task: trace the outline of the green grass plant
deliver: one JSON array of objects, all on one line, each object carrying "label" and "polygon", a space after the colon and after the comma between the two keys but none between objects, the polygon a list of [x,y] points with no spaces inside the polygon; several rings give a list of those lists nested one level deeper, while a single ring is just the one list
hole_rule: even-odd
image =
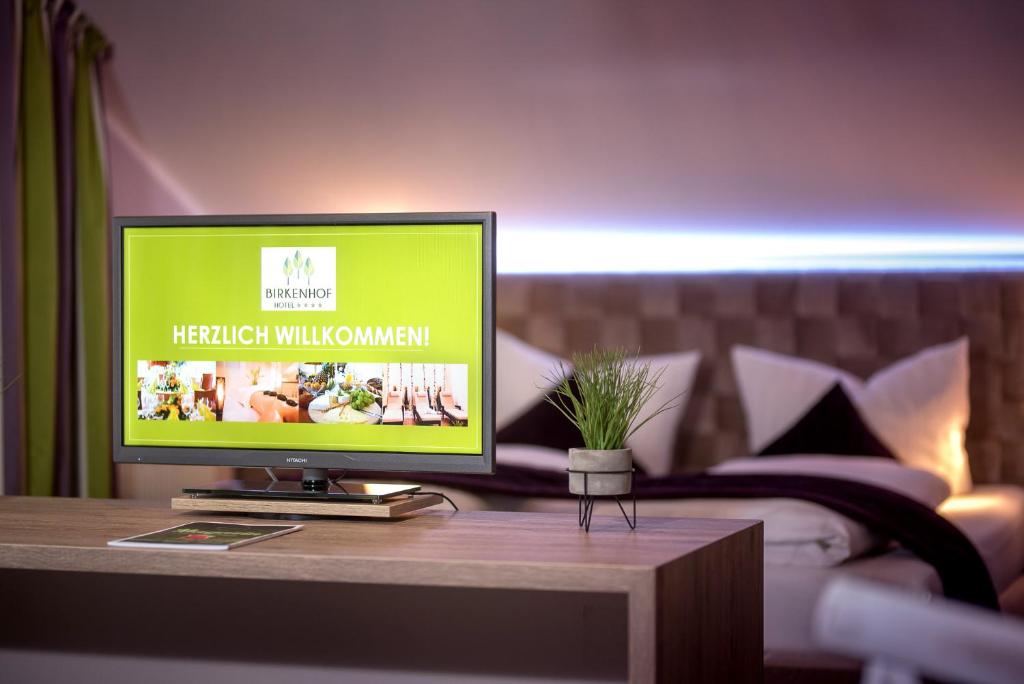
[{"label": "green grass plant", "polygon": [[623,348],[600,349],[595,347],[592,351],[573,354],[571,370],[560,364],[546,380],[554,388],[545,398],[580,430],[586,448],[593,450],[611,450],[624,448],[628,437],[658,415],[677,406],[681,394],[671,397],[643,419],[638,421],[640,413],[661,387],[660,380],[666,368],[652,369],[650,361],[640,361],[638,355],[629,353]]}]

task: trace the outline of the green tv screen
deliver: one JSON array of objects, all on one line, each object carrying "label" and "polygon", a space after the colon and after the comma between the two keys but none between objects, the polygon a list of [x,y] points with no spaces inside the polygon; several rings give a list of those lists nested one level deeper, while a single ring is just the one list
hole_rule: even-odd
[{"label": "green tv screen", "polygon": [[126,227],[122,229],[121,328],[123,393],[122,442],[125,446],[366,452],[462,454],[482,454],[483,228],[477,224],[341,225]]}]

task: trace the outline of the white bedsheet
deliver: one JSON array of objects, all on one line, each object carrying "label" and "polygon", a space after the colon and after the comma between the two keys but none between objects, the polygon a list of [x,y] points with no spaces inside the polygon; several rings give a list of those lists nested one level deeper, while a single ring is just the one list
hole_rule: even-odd
[{"label": "white bedsheet", "polygon": [[[941,583],[933,568],[905,551],[896,551],[879,556],[856,560],[834,567],[765,566],[765,649],[771,651],[808,653],[814,651],[811,635],[811,616],[819,595],[826,583],[835,577],[849,575],[865,578],[916,591],[941,593]],[[1002,592],[1024,571],[1024,488],[1008,485],[978,485],[969,493],[950,497],[939,509],[942,514],[953,521],[973,542],[989,568],[997,591]]]},{"label": "white bedsheet", "polygon": [[1024,572],[1024,489],[1011,485],[978,485],[969,493],[948,498],[938,509],[941,514],[956,524],[972,541],[986,562],[997,590],[1003,591]]}]

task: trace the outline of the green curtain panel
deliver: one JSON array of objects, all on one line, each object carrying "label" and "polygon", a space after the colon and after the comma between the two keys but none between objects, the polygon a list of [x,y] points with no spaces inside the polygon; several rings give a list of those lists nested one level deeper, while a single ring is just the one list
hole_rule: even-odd
[{"label": "green curtain panel", "polygon": [[[16,160],[14,196],[19,204],[12,243],[21,242],[20,254],[0,253],[0,269],[21,275],[12,287],[19,292],[21,307],[3,308],[4,380],[17,379],[4,396],[4,430],[5,492],[36,495],[73,494],[104,497],[112,495],[111,439],[109,206],[98,64],[109,54],[104,36],[67,1],[21,0],[20,55],[11,51],[15,63],[3,67],[20,68],[16,97]],[[19,360],[21,367],[11,367],[8,357]],[[60,322],[74,320],[73,328]],[[13,472],[19,481],[9,481]]]},{"label": "green curtain panel", "polygon": [[25,450],[26,492],[32,495],[53,494],[55,467],[55,402],[60,395],[56,380],[58,289],[58,254],[57,223],[58,203],[54,106],[53,71],[47,39],[47,19],[40,0],[26,0],[23,6],[22,61],[19,152],[22,212],[24,293],[25,401],[26,417]]},{"label": "green curtain panel", "polygon": [[78,324],[81,366],[78,375],[82,447],[86,474],[86,494],[95,497],[110,497],[112,480],[111,409],[112,390],[111,386],[109,220],[104,161],[96,62],[107,50],[106,40],[92,27],[87,25],[77,46],[75,58],[74,117],[76,280],[78,296]]}]

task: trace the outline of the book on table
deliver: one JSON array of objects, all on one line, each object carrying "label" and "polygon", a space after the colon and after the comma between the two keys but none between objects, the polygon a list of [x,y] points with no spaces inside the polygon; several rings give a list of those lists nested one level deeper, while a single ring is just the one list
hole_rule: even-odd
[{"label": "book on table", "polygon": [[125,538],[109,541],[107,545],[117,547],[171,549],[208,550],[226,550],[239,546],[269,539],[303,529],[301,525],[240,524],[236,523],[195,521],[156,531]]}]

